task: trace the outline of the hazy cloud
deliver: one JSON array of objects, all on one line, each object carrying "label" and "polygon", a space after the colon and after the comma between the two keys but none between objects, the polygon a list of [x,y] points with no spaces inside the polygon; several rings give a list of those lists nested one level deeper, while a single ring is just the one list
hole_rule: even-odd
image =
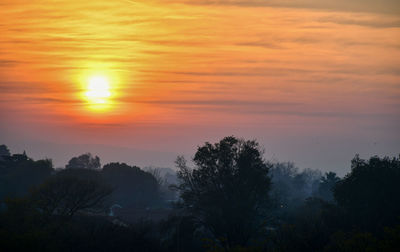
[{"label": "hazy cloud", "polygon": [[328,0],[299,0],[295,1],[287,0],[180,0],[182,1],[177,0],[177,1],[189,4],[210,5],[229,5],[253,7],[269,6],[276,7],[306,8],[345,11],[354,12],[352,11],[363,12],[383,12],[387,13],[400,14],[400,6],[397,0],[383,0],[379,1],[371,0],[338,0],[334,1]]},{"label": "hazy cloud", "polygon": [[389,20],[382,20],[377,18],[373,19],[360,19],[348,17],[338,16],[329,16],[321,18],[317,21],[324,23],[324,22],[348,25],[354,25],[371,27],[376,28],[399,28],[400,26],[400,18],[393,19]]}]

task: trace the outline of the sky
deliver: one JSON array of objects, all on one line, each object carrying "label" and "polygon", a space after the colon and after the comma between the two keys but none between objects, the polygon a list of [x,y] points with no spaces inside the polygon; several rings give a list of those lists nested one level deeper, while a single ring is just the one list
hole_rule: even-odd
[{"label": "sky", "polygon": [[[335,1],[321,0],[148,0],[144,1],[118,0],[111,1],[51,0],[1,0],[0,5],[0,143],[6,144],[13,153],[25,151],[34,158],[52,158],[55,165],[62,168],[71,157],[87,152],[99,155],[103,162],[120,161],[142,166],[150,165],[172,167],[176,156],[182,154],[189,158],[193,156],[197,147],[207,141],[215,142],[229,135],[258,140],[265,151],[266,160],[287,162],[292,161],[300,167],[335,171],[342,175],[350,170],[350,160],[358,153],[365,159],[372,155],[399,155],[400,150],[400,5],[397,0],[339,0]],[[106,95],[99,100],[89,97],[92,78],[100,78],[107,83]]]}]

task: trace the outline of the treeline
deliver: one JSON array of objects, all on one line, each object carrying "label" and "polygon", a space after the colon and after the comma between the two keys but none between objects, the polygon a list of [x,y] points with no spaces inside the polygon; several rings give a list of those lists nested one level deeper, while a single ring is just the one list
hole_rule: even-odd
[{"label": "treeline", "polygon": [[400,157],[372,157],[366,161],[357,156],[352,160],[349,173],[341,179],[333,172],[322,173],[311,169],[300,170],[292,163],[273,163],[265,160],[257,142],[228,137],[215,144],[207,143],[199,147],[193,158],[194,167],[189,166],[184,157],[177,157],[176,164],[178,170],[175,175],[171,169],[140,168],[122,163],[111,163],[101,166],[99,157],[86,154],[71,159],[64,169],[54,169],[51,160],[33,160],[24,153],[11,155],[6,146],[0,146],[0,249],[7,251],[27,250],[32,251],[272,251],[397,251],[400,243]]},{"label": "treeline", "polygon": [[29,157],[25,154],[16,154],[7,156],[3,156],[0,165],[1,172],[0,176],[1,186],[0,199],[20,197],[24,197],[35,192],[47,190],[51,191],[64,190],[68,191],[73,190],[84,190],[83,188],[88,187],[91,182],[94,191],[95,187],[108,187],[109,194],[108,201],[123,205],[127,207],[133,206],[138,207],[149,207],[162,204],[161,191],[162,184],[152,173],[142,170],[136,166],[130,166],[124,163],[110,163],[101,167],[99,157],[94,157],[89,153],[71,159],[64,169],[54,170],[51,160],[41,160],[35,161]]}]

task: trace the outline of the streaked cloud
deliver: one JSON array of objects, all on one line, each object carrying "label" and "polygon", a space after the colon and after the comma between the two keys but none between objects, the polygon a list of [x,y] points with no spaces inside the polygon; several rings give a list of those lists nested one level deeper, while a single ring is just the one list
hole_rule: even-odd
[{"label": "streaked cloud", "polygon": [[383,0],[379,1],[371,0],[338,0],[334,1],[326,0],[299,0],[295,1],[289,0],[182,0],[177,2],[183,2],[189,4],[212,5],[229,5],[233,6],[256,7],[279,7],[302,8],[342,11],[353,12],[380,12],[398,14],[400,13],[400,6],[397,0]]},{"label": "streaked cloud", "polygon": [[[39,1],[3,0],[0,4],[0,108],[2,132],[22,132],[29,137],[41,137],[63,141],[90,141],[105,142],[117,145],[122,141],[127,145],[132,143],[150,146],[162,146],[183,134],[197,144],[199,138],[224,134],[250,135],[261,139],[271,137],[291,143],[290,136],[302,137],[304,142],[314,132],[332,138],[355,135],[355,142],[361,146],[363,139],[390,139],[399,123],[400,113],[400,19],[397,0],[374,1],[370,0],[333,1],[319,0],[280,1],[276,0],[185,0],[111,1],[45,0]],[[113,96],[106,112],[91,110],[84,96],[88,76],[100,73],[110,76]]]}]

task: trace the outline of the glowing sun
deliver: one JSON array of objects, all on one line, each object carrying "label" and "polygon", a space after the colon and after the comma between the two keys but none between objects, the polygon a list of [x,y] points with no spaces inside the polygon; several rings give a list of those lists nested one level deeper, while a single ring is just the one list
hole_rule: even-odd
[{"label": "glowing sun", "polygon": [[94,76],[89,79],[89,81],[87,89],[86,96],[89,101],[94,104],[103,104],[107,102],[107,100],[111,95],[108,79],[102,76]]}]

